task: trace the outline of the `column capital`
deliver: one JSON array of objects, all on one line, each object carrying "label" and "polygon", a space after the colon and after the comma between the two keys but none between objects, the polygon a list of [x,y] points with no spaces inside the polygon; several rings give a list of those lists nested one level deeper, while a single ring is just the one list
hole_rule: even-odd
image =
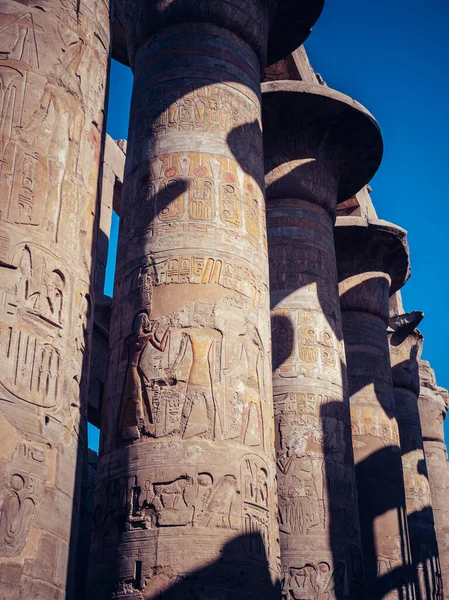
[{"label": "column capital", "polygon": [[366,108],[348,96],[324,86],[295,81],[282,80],[262,83],[262,105],[267,193],[267,197],[294,197],[320,204],[333,213],[335,209],[335,201],[342,202],[355,195],[375,174],[381,162],[383,151],[382,137],[378,124]]},{"label": "column capital", "polygon": [[324,0],[307,0],[298,6],[297,0],[243,0],[231,8],[227,0],[173,0],[169,2],[163,2],[132,0],[117,0],[112,26],[113,32],[113,57],[124,65],[133,64],[135,54],[138,48],[145,44],[149,37],[167,27],[183,23],[207,23],[227,29],[247,42],[257,54],[262,65],[274,63],[288,55],[304,43],[323,10]]},{"label": "column capital", "polygon": [[367,221],[357,217],[340,217],[335,228],[335,237],[340,297],[342,310],[357,311],[376,314],[388,322],[388,298],[405,284],[410,275],[409,253],[405,230],[391,223],[381,220]]},{"label": "column capital", "polygon": [[275,13],[270,23],[267,53],[267,66],[275,63],[283,58],[301,46],[310,35],[312,26],[314,25],[320,16],[324,6],[324,0],[310,0],[307,2],[302,2],[299,10],[297,0],[277,0]]}]

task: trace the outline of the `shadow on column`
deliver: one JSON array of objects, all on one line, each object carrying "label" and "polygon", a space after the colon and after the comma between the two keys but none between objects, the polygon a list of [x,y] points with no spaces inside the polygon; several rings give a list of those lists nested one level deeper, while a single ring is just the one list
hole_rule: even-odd
[{"label": "shadow on column", "polygon": [[[270,575],[266,553],[263,539],[259,533],[240,535],[223,546],[220,559],[183,577],[180,581],[162,592],[153,596],[160,600],[209,600],[215,598],[222,600],[251,600],[255,598],[263,598],[263,600],[278,600],[280,596],[280,583],[273,584]],[[255,551],[259,555],[259,561],[253,563],[250,570],[245,564],[244,556]]]},{"label": "shadow on column", "polygon": [[[433,509],[430,504],[408,514],[408,520],[412,563],[411,568],[416,594],[416,600],[441,600],[443,596],[438,546],[434,523]],[[410,484],[415,486],[416,501],[418,505],[429,499],[430,491],[426,462],[424,456],[423,438],[417,403],[420,386],[418,359],[418,347],[413,347],[410,354],[410,359],[397,364],[392,368],[393,380],[402,380],[405,372],[408,376],[408,385],[416,391],[416,412],[411,416],[415,431],[410,431],[411,425],[405,421],[398,419],[402,456],[414,453],[424,457],[417,461],[416,470],[416,476]],[[392,346],[401,344],[410,332],[404,332],[403,337],[399,337],[396,332],[392,336],[390,342]],[[426,484],[424,489],[422,485],[423,477]]]},{"label": "shadow on column", "polygon": [[[165,600],[208,600],[215,598],[222,600],[251,600],[256,597],[265,600],[280,600],[280,586],[279,581],[272,583],[264,541],[260,533],[238,535],[222,547],[220,559],[208,563],[205,556],[205,566],[179,577],[177,582],[170,585],[171,573],[167,567],[167,586],[163,589],[151,588],[152,582],[151,578],[142,578],[142,561],[136,561],[134,578],[123,580],[119,589],[112,589],[110,585],[91,586],[88,597],[97,600],[116,598],[124,600],[142,600],[146,598]],[[248,565],[248,554],[255,557],[250,567]],[[158,583],[162,580],[160,571],[158,571]],[[115,565],[110,563],[109,568],[114,569]]]}]

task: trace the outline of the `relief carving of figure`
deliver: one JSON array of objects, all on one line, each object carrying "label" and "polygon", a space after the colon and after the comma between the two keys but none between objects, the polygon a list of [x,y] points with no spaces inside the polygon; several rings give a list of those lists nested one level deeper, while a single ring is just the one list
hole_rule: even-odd
[{"label": "relief carving of figure", "polygon": [[157,351],[164,352],[169,334],[168,328],[159,340],[157,336],[155,323],[150,321],[146,310],[136,314],[133,325],[133,332],[125,341],[128,351],[128,364],[118,425],[118,430],[124,439],[137,439],[140,435],[140,431],[145,428],[151,432],[154,425],[149,404],[146,402],[148,414],[145,414],[143,392],[143,374],[139,367],[140,358],[149,342]]},{"label": "relief carving of figure", "polygon": [[237,491],[237,478],[233,475],[227,474],[219,478],[216,484],[210,473],[184,474],[174,479],[169,478],[163,482],[146,480],[142,490],[134,485],[130,493],[136,491],[130,516],[130,521],[142,523],[145,528],[156,527],[191,526],[224,529],[237,529],[233,514]]},{"label": "relief carving of figure", "polygon": [[65,280],[61,272],[56,269],[50,272],[43,259],[40,271],[34,282],[38,287],[29,287],[27,291],[27,305],[31,311],[37,314],[42,318],[52,324],[61,327],[62,323],[63,299]]},{"label": "relief carving of figure", "polygon": [[153,484],[154,493],[154,497],[152,501],[157,517],[157,526],[187,525],[191,522],[193,515],[192,505],[189,501],[189,490],[194,484],[193,478],[188,476],[183,476],[171,482]]},{"label": "relief carving of figure", "polygon": [[283,533],[300,534],[307,534],[310,529],[323,526],[321,510],[322,506],[322,495],[320,491],[320,485],[322,478],[321,465],[306,455],[300,457],[291,456],[284,460],[280,459],[278,465],[280,471],[279,478],[279,499],[280,528]]},{"label": "relief carving of figure", "polygon": [[[48,81],[43,91],[39,106],[21,132],[19,130],[19,139],[26,141],[34,140],[34,144],[37,148],[46,139],[46,147],[41,150],[46,154],[48,167],[47,186],[44,213],[44,221],[46,229],[54,233],[57,242],[58,231],[62,205],[62,191],[65,174],[67,169],[76,171],[80,140],[83,124],[83,117],[81,112],[75,109],[69,95],[64,92],[56,85]],[[49,130],[51,135],[46,135]]]},{"label": "relief carving of figure", "polygon": [[[259,446],[263,441],[263,422],[261,404],[261,397],[263,393],[262,383],[264,379],[263,371],[264,367],[264,355],[263,344],[257,329],[250,323],[246,322],[245,331],[238,336],[238,348],[230,365],[226,368],[225,373],[228,377],[230,384],[234,388],[233,395],[234,413],[234,421],[238,421],[239,427],[233,428],[240,443],[250,446]],[[234,434],[228,432],[228,438]]]},{"label": "relief carving of figure", "polygon": [[204,526],[208,527],[224,529],[237,529],[232,520],[232,509],[236,494],[237,484],[237,480],[235,476],[231,475],[224,475],[213,491],[210,499],[199,522],[204,524]]},{"label": "relief carving of figure", "polygon": [[188,346],[190,347],[192,358],[186,386],[185,399],[181,417],[181,431],[184,439],[200,436],[215,439],[221,435],[220,418],[212,383],[212,371],[213,367],[211,354],[215,340],[221,340],[221,333],[217,330],[210,328],[183,327],[181,344],[178,355],[171,369],[173,373],[183,359]]},{"label": "relief carving of figure", "polygon": [[343,598],[346,590],[345,581],[346,568],[344,563],[341,562],[337,563],[333,572],[329,564],[323,561],[317,565],[307,564],[302,567],[298,568],[291,567],[285,574],[285,578],[283,588],[283,595],[286,600],[330,600],[334,598]]}]

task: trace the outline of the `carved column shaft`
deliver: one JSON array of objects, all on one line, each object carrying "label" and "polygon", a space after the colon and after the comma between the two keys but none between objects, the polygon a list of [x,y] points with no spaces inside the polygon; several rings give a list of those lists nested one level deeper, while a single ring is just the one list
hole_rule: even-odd
[{"label": "carved column shaft", "polygon": [[427,600],[438,600],[442,598],[442,586],[430,488],[428,478],[426,460],[424,453],[422,432],[418,407],[418,399],[420,387],[419,376],[419,359],[422,349],[422,336],[416,328],[424,314],[416,312],[390,318],[390,351],[396,413],[400,437],[408,527],[410,539],[413,573],[417,590],[417,597]]},{"label": "carved column shaft", "polygon": [[[381,139],[375,123],[362,107],[349,108],[346,97],[333,91],[296,82],[263,83],[263,114],[267,193],[267,228],[269,251],[272,318],[273,358],[273,383],[281,545],[282,589],[286,600],[302,597],[318,598],[326,591],[330,598],[341,598],[348,593],[355,598],[363,596],[363,572],[349,412],[333,232],[336,205],[340,195],[357,191],[359,183],[350,178],[361,178],[360,184],[366,183],[377,167],[381,154]],[[345,141],[334,128],[330,114],[337,121],[336,112],[344,122],[341,128],[350,140],[352,127],[357,123],[365,133],[364,141],[371,140],[370,150]],[[367,159],[361,168],[355,157],[359,153]]]},{"label": "carved column shaft", "polygon": [[[251,597],[259,591],[265,598],[277,593],[272,581],[277,577],[278,543],[271,389],[269,305],[260,102],[260,75],[265,57],[268,25],[273,4],[250,0],[231,10],[226,2],[179,3],[163,10],[145,1],[122,5],[132,67],[135,75],[124,184],[111,332],[111,352],[99,465],[90,590],[94,598],[109,598],[114,593],[129,598],[151,598],[162,592],[186,597],[209,585],[211,595],[227,595],[238,589],[239,598]],[[218,570],[213,580],[207,564]]]},{"label": "carved column shaft", "polygon": [[0,596],[12,600],[31,596],[60,599],[71,596],[72,590],[79,503],[79,481],[87,448],[86,429],[87,382],[89,365],[92,302],[91,295],[94,225],[96,215],[97,187],[102,138],[109,41],[109,1],[83,0],[77,3],[48,0],[38,3],[0,1],[1,59],[0,72]]},{"label": "carved column shaft", "polygon": [[449,485],[449,469],[446,446],[444,438],[444,422],[449,404],[448,391],[436,385],[435,374],[427,361],[419,360],[420,392],[418,403],[423,439],[423,444],[431,493],[435,529],[438,545],[444,596],[447,596],[449,588],[449,509],[448,505]]},{"label": "carved column shaft", "polygon": [[367,597],[402,598],[406,588],[412,593],[408,583],[410,558],[399,434],[395,409],[387,329],[389,295],[403,285],[408,273],[408,261],[404,231],[380,220],[368,225],[362,218],[338,218],[335,228],[339,285],[350,397],[352,431],[367,589]]}]

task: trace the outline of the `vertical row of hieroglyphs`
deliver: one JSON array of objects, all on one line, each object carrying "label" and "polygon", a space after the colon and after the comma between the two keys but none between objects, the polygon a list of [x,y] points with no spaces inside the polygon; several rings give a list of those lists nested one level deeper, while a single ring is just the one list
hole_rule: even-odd
[{"label": "vertical row of hieroglyphs", "polygon": [[357,506],[356,484],[351,439],[350,419],[333,229],[337,203],[355,194],[377,170],[382,154],[382,140],[376,123],[366,110],[341,94],[315,83],[299,81],[274,81],[262,84],[264,144],[267,197],[267,224],[272,313],[273,361],[273,383],[281,549],[282,591],[284,600],[302,598],[321,599],[362,598],[364,591],[363,564]]},{"label": "vertical row of hieroglyphs", "polygon": [[[231,8],[226,1],[154,3],[139,1],[118,3],[118,15],[124,25],[134,82],[122,204],[111,331],[109,374],[102,417],[102,444],[99,462],[89,591],[92,598],[152,598],[163,591],[178,597],[225,597],[238,588],[239,598],[275,595],[279,553],[273,439],[269,302],[260,99],[260,76],[266,60],[268,27],[276,21],[275,3],[247,0]],[[295,18],[306,21],[311,0],[298,9],[288,3]],[[219,560],[223,573],[212,580],[207,565]]]},{"label": "vertical row of hieroglyphs", "polygon": [[105,0],[46,0],[36,3],[4,0],[0,2],[0,588],[0,597],[10,600],[26,597],[65,598],[66,581],[71,582],[67,569],[72,522],[76,521],[77,498],[76,471],[79,446],[85,443],[86,394],[91,306],[90,284],[98,173],[100,160],[109,47],[109,2]]}]

